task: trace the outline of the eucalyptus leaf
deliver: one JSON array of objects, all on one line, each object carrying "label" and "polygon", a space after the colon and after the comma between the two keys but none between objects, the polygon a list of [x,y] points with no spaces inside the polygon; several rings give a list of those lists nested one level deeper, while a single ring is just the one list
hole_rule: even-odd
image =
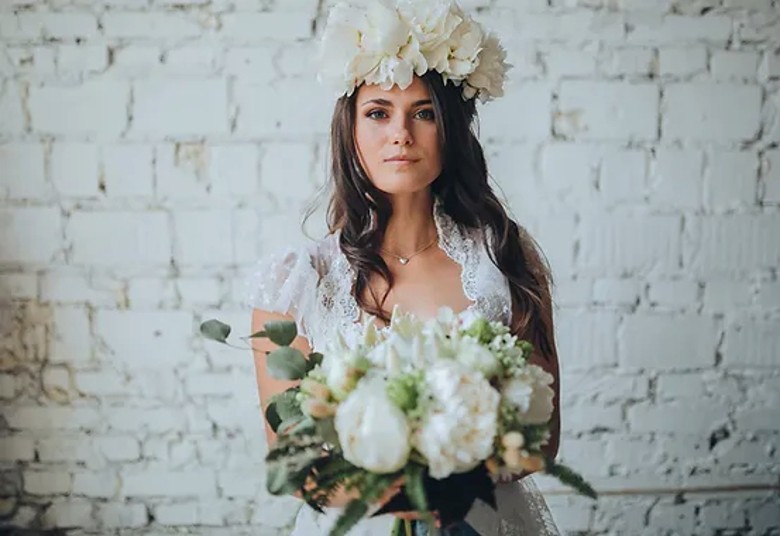
[{"label": "eucalyptus leaf", "polygon": [[266,335],[271,341],[279,346],[289,346],[293,341],[297,335],[297,330],[295,322],[284,320],[268,321],[264,326]]},{"label": "eucalyptus leaf", "polygon": [[283,346],[269,353],[267,357],[267,366],[272,377],[285,380],[299,380],[305,377],[307,373],[307,362],[304,356],[299,350],[287,346]]},{"label": "eucalyptus leaf", "polygon": [[277,394],[272,397],[272,401],[276,404],[276,411],[279,417],[282,421],[302,415],[301,408],[296,396],[300,388],[294,387]]},{"label": "eucalyptus leaf", "polygon": [[302,415],[294,418],[295,423],[286,429],[285,433],[290,434],[297,434],[303,432],[313,432],[316,430],[315,426],[315,422],[310,417]]},{"label": "eucalyptus leaf", "polygon": [[265,418],[272,430],[276,433],[282,420],[277,411],[276,403],[272,402],[267,406],[265,413]]},{"label": "eucalyptus leaf", "polygon": [[201,334],[210,339],[219,342],[225,343],[231,331],[231,327],[227,324],[215,319],[211,319],[201,323],[200,328]]}]

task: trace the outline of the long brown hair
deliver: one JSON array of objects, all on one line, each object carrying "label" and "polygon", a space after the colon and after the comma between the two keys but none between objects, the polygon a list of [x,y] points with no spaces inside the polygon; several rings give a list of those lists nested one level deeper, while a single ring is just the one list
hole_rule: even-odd
[{"label": "long brown hair", "polygon": [[[556,354],[552,323],[551,272],[541,250],[526,230],[510,219],[488,182],[488,174],[483,150],[474,131],[477,118],[475,99],[463,100],[460,88],[449,82],[445,85],[439,74],[431,71],[421,77],[428,87],[433,105],[443,163],[441,175],[431,184],[432,194],[440,199],[446,213],[461,226],[468,228],[490,228],[495,239],[491,245],[487,233],[482,233],[484,244],[492,261],[508,279],[512,298],[513,319],[512,332],[532,342],[544,357]],[[352,293],[361,309],[388,322],[389,316],[382,306],[393,284],[393,277],[387,265],[378,252],[392,208],[389,198],[371,182],[359,160],[354,137],[357,89],[349,96],[343,96],[336,103],[331,124],[331,193],[327,210],[327,222],[331,234],[340,229],[340,247],[356,274]],[[385,280],[388,289],[380,299],[369,285],[372,274],[377,274]],[[370,300],[364,296],[366,289],[371,296]]]}]

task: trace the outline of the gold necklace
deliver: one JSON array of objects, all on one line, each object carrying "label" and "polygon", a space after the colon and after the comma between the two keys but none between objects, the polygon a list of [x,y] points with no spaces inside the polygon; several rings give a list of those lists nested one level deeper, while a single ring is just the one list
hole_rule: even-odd
[{"label": "gold necklace", "polygon": [[430,243],[406,257],[398,255],[383,249],[379,248],[380,251],[394,257],[399,261],[401,265],[405,265],[415,256],[421,253],[426,250],[432,246],[436,243],[438,239],[438,234]]}]

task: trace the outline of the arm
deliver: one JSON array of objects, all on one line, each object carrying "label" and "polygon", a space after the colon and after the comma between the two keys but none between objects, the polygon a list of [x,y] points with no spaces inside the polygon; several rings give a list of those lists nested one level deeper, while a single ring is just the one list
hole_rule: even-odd
[{"label": "arm", "polygon": [[[551,345],[552,351],[547,355],[542,354],[537,348],[530,357],[529,363],[539,366],[553,376],[554,381],[551,386],[554,392],[553,402],[554,406],[550,426],[550,441],[541,448],[545,455],[553,459],[557,458],[560,442],[561,422],[560,399],[560,371],[554,332],[552,300],[548,291],[543,294],[542,313],[545,317],[542,325],[548,326],[547,335]],[[513,475],[513,480],[519,480],[533,472],[524,471],[519,474]],[[538,337],[530,337],[531,342]]]},{"label": "arm", "polygon": [[[269,447],[276,441],[276,435],[265,419],[265,412],[272,396],[299,384],[299,381],[278,380],[272,377],[268,372],[266,364],[266,353],[275,349],[276,345],[266,338],[258,338],[251,341],[256,373],[256,377],[261,405],[261,411],[266,433],[266,440]],[[255,333],[264,329],[265,323],[278,320],[295,321],[291,315],[271,312],[255,308],[252,313],[251,332]],[[306,356],[312,351],[305,337],[299,335],[292,343],[292,347],[298,349]]]},{"label": "arm", "polygon": [[[266,353],[275,349],[276,345],[266,338],[251,339],[261,408],[261,415],[265,428],[267,444],[270,448],[276,440],[276,436],[265,418],[265,412],[272,396],[297,385],[300,381],[279,380],[272,377],[266,368]],[[266,322],[280,320],[295,321],[291,315],[271,312],[255,308],[252,313],[251,328],[253,333],[263,330]],[[358,497],[358,493],[341,490],[331,499],[329,506],[345,506],[353,499]],[[298,335],[290,346],[299,350],[306,356],[312,351],[309,343],[305,337]],[[379,500],[380,504],[384,504],[400,489],[400,483],[390,490]],[[302,500],[302,494],[297,490],[294,495]]]}]

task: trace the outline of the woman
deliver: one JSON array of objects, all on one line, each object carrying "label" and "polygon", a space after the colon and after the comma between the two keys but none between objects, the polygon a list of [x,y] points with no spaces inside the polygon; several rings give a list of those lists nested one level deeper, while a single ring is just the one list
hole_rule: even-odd
[{"label": "woman", "polygon": [[[556,407],[547,455],[556,456],[560,431],[558,365],[553,333],[550,273],[532,239],[509,217],[489,185],[483,151],[473,131],[476,118],[475,98],[485,101],[500,95],[506,64],[498,43],[450,1],[414,2],[400,1],[394,10],[376,1],[372,7],[338,6],[331,13],[323,42],[325,75],[331,66],[344,86],[336,104],[331,127],[333,191],[328,210],[329,235],[310,246],[282,252],[262,260],[249,283],[253,333],[270,320],[294,320],[301,333],[292,345],[306,354],[322,348],[335,331],[358,337],[363,316],[370,313],[383,328],[395,306],[424,318],[433,317],[442,305],[459,312],[473,309],[495,320],[511,323],[514,333],[534,343],[536,352],[532,360],[553,375]],[[447,529],[451,535],[558,534],[545,502],[527,473],[505,478],[497,487],[498,512],[478,502],[462,524]],[[295,536],[325,535],[351,496],[345,492],[335,497],[325,516],[303,505],[296,519]],[[263,409],[273,395],[294,384],[270,378],[265,366],[265,352],[272,347],[265,339],[254,343],[257,379]],[[350,534],[388,535],[395,515],[382,515],[363,520]],[[276,438],[266,423],[268,443]],[[399,517],[415,519],[413,513],[396,513]],[[377,503],[377,509],[392,496],[393,491]]]}]

